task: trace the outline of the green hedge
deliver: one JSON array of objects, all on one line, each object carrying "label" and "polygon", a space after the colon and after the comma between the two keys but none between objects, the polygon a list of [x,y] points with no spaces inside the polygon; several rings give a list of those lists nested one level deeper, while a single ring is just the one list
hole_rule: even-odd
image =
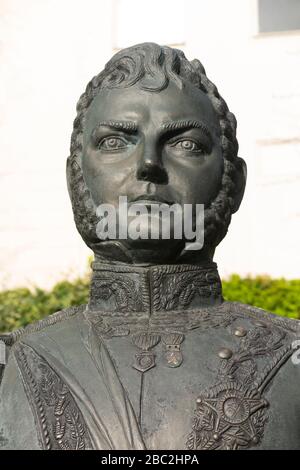
[{"label": "green hedge", "polygon": [[253,305],[274,313],[292,318],[300,319],[300,279],[293,280],[279,279],[273,279],[267,276],[262,276],[242,278],[237,275],[232,275],[229,280],[223,281],[223,295],[226,300],[234,301],[238,301],[246,304]]},{"label": "green hedge", "polygon": [[[46,291],[39,288],[32,290],[22,288],[0,292],[0,331],[5,332],[28,324],[64,308],[74,305],[79,305],[87,302],[89,287],[89,276],[72,282],[66,281],[56,284],[51,291]],[[256,306],[280,315],[300,319],[300,280],[272,279],[268,277],[242,278],[234,274],[229,280],[223,281],[223,293],[226,300],[237,301]]]},{"label": "green hedge", "polygon": [[79,305],[87,302],[90,282],[88,278],[80,279],[73,282],[66,281],[60,282],[50,291],[46,291],[39,288],[32,290],[25,288],[21,288],[10,290],[0,292],[0,332],[11,331],[11,330],[28,324],[69,306]]}]

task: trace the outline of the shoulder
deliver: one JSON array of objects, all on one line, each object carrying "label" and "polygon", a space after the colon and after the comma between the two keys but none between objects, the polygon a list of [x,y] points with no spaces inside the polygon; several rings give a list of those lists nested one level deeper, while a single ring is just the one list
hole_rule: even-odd
[{"label": "shoulder", "polygon": [[53,325],[63,322],[72,318],[86,309],[86,305],[82,305],[78,306],[73,306],[54,313],[40,320],[30,324],[25,327],[22,327],[9,333],[4,334],[0,335],[0,339],[4,341],[6,344],[11,345],[13,344],[21,338],[30,334],[44,330],[48,328]]},{"label": "shoulder", "polygon": [[268,326],[268,327],[276,329],[277,328],[284,330],[292,335],[298,335],[300,338],[300,320],[295,319],[281,316],[267,311],[261,308],[237,302],[224,302],[223,307],[225,310],[227,312],[235,318],[243,318],[247,321],[259,324],[260,321]]},{"label": "shoulder", "polygon": [[[300,321],[295,319],[280,316],[264,310],[260,308],[236,302],[225,302],[224,308],[228,313],[231,318],[231,323],[245,327],[244,331],[245,333],[244,340],[242,346],[250,353],[258,356],[261,354],[270,363],[272,368],[277,363],[283,365],[286,361],[289,363],[289,367],[285,367],[288,376],[290,369],[296,376],[299,385],[300,371],[299,365],[295,374],[295,366],[300,364]],[[287,361],[290,357],[292,361]]]},{"label": "shoulder", "polygon": [[[50,332],[55,335],[55,331],[63,329],[66,323],[70,324],[74,319],[85,311],[87,305],[81,305],[79,306],[73,306],[54,313],[38,321],[13,331],[10,333],[0,334],[0,348],[1,356],[4,358],[2,366],[7,362],[10,351],[18,342],[30,337],[37,339],[45,334],[50,333]],[[0,382],[3,374],[3,370],[0,376]]]},{"label": "shoulder", "polygon": [[223,316],[225,313],[227,336],[222,329],[219,334],[224,336],[232,353],[231,357],[224,365],[225,370],[230,370],[230,376],[236,377],[241,381],[245,381],[245,377],[250,377],[253,383],[266,384],[270,383],[280,370],[277,380],[275,389],[283,391],[289,389],[292,394],[298,395],[300,379],[300,321],[295,319],[280,316],[256,307],[236,302],[225,302],[222,304]]}]

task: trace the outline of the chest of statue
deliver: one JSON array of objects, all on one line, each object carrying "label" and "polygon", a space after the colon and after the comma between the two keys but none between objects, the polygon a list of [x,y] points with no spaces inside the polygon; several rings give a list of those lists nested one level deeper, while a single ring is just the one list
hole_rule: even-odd
[{"label": "chest of statue", "polygon": [[[135,312],[125,315],[85,310],[32,333],[23,336],[12,349],[10,364],[5,372],[2,405],[23,415],[22,444],[15,440],[21,436],[15,429],[14,420],[8,415],[6,438],[16,448],[75,449],[208,449],[299,449],[299,366],[291,360],[298,326],[295,322],[270,315],[256,308],[225,302],[215,307],[182,311],[163,311],[137,320]],[[8,396],[7,387],[13,391]],[[13,356],[18,368],[13,365]]]},{"label": "chest of statue", "polygon": [[[225,304],[207,317],[204,311],[187,312],[185,327],[176,322],[176,315],[171,311],[165,318],[153,319],[147,329],[134,326],[103,327],[103,321],[95,322],[96,329],[104,342],[120,379],[133,407],[146,448],[151,449],[222,449],[273,448],[276,438],[280,448],[290,447],[292,440],[295,448],[299,447],[300,437],[298,426],[297,389],[291,384],[288,394],[286,390],[287,372],[293,365],[290,361],[292,350],[289,332],[283,329],[279,318],[277,325],[257,316],[253,311],[250,317],[241,310],[229,308]],[[291,433],[281,434],[280,429],[289,428]],[[282,390],[285,390],[286,400],[282,400]],[[173,316],[173,326],[168,321]],[[285,445],[286,435],[290,435]]]}]

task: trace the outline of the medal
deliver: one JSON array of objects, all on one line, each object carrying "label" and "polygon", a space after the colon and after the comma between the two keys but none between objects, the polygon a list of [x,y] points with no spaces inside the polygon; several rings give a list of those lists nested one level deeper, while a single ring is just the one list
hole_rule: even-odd
[{"label": "medal", "polygon": [[181,351],[180,346],[184,338],[183,334],[174,333],[170,333],[163,336],[162,340],[165,346],[165,351],[164,355],[166,360],[167,366],[173,368],[179,367],[182,363],[183,359]]},{"label": "medal", "polygon": [[149,370],[155,366],[155,355],[153,352],[149,351],[160,342],[160,335],[146,333],[143,333],[132,336],[132,343],[137,347],[143,351],[135,355],[135,361],[132,367],[141,372],[145,372]]}]

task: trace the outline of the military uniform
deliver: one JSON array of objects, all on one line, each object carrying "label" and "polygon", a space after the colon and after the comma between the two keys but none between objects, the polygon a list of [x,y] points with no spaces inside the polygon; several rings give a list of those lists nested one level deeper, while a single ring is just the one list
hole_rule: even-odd
[{"label": "military uniform", "polygon": [[300,322],[270,314],[258,308],[223,300],[220,280],[215,263],[205,265],[168,265],[144,267],[124,265],[95,263],[89,304],[64,310],[11,334],[6,344],[13,343],[1,385],[0,406],[0,446],[4,449],[235,449],[300,449],[300,365],[292,359],[300,332]]}]

